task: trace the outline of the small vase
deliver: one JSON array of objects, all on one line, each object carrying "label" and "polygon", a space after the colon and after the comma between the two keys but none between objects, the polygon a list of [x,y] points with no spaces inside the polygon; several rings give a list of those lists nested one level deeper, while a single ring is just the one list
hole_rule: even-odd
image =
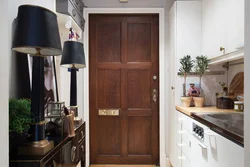
[{"label": "small vase", "polygon": [[181,97],[181,100],[182,106],[186,107],[190,107],[191,101],[192,101],[192,97]]},{"label": "small vase", "polygon": [[196,108],[197,107],[203,107],[205,99],[204,97],[193,97],[194,103]]}]

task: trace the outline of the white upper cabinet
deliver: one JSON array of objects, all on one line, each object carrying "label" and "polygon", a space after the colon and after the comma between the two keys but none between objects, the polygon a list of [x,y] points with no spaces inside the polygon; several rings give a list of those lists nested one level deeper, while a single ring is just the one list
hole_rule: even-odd
[{"label": "white upper cabinet", "polygon": [[226,21],[226,52],[229,53],[237,50],[237,48],[245,47],[244,46],[244,0],[226,0],[226,5],[227,9],[226,14],[227,14]]},{"label": "white upper cabinet", "polygon": [[220,47],[225,47],[226,39],[226,35],[225,26],[226,22],[225,21],[226,9],[225,4],[225,0],[202,0],[202,53],[210,58],[218,56],[224,53],[220,51]]},{"label": "white upper cabinet", "polygon": [[[210,58],[216,57],[233,52],[237,50],[237,48],[244,47],[244,0],[202,0],[202,53]],[[220,51],[220,47],[225,48],[225,51]]]}]

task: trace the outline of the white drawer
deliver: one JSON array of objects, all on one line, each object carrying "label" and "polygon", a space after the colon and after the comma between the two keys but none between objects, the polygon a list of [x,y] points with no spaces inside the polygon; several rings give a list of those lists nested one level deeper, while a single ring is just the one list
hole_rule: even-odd
[{"label": "white drawer", "polygon": [[183,142],[187,142],[187,144],[190,140],[190,136],[193,135],[185,129],[184,129],[180,132],[182,132],[182,140]]},{"label": "white drawer", "polygon": [[[177,162],[176,163],[176,167],[181,167],[182,159],[182,153],[180,149],[177,149],[177,155],[176,153],[177,158],[176,156]],[[174,165],[174,167],[175,167],[175,166]]]},{"label": "white drawer", "polygon": [[177,144],[182,142],[182,134],[184,133],[182,129],[181,124],[177,123],[176,122],[177,126],[176,138],[176,142]]},{"label": "white drawer", "polygon": [[183,167],[192,167],[190,166],[190,162],[184,155],[182,156],[181,165]]},{"label": "white drawer", "polygon": [[182,129],[186,129],[187,130],[191,133],[192,133],[192,119],[184,114],[183,114],[178,111],[177,112],[177,122],[181,124],[182,125]]},{"label": "white drawer", "polygon": [[183,147],[182,145],[182,151],[185,157],[189,160],[191,159],[191,147],[190,143],[191,145],[190,141],[186,142],[182,142]]}]

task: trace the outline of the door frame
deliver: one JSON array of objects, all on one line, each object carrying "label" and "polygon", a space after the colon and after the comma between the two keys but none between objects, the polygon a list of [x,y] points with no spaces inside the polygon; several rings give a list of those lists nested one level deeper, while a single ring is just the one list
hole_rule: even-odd
[{"label": "door frame", "polygon": [[86,8],[84,12],[85,24],[84,37],[83,42],[84,40],[84,47],[86,63],[86,67],[83,71],[84,74],[79,78],[80,82],[84,85],[80,85],[83,87],[83,104],[84,119],[86,127],[86,167],[89,167],[90,163],[90,149],[89,118],[89,44],[89,14],[129,14],[127,13],[134,14],[159,14],[159,88],[161,92],[159,96],[159,153],[160,163],[159,161],[161,167],[166,167],[166,145],[167,145],[166,141],[169,141],[166,139],[167,113],[168,108],[167,107],[168,98],[167,94],[168,76],[166,73],[168,66],[167,60],[165,52],[166,45],[165,38],[165,27],[164,8]]}]

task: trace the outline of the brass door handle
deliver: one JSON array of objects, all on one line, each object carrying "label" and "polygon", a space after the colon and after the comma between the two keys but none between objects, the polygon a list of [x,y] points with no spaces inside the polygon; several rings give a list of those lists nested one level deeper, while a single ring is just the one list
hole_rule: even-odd
[{"label": "brass door handle", "polygon": [[158,93],[157,89],[153,89],[152,96],[153,103],[154,102],[158,101],[157,100],[157,97]]}]

